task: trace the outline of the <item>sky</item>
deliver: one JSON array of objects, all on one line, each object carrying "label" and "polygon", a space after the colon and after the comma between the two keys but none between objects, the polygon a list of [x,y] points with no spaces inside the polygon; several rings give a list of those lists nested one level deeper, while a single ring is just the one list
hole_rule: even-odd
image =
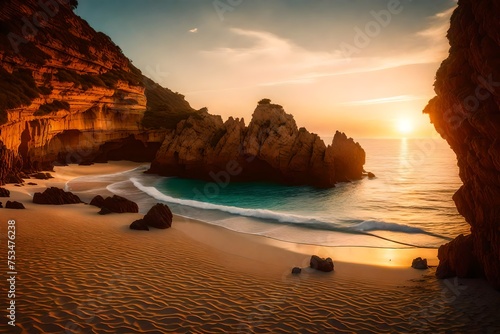
[{"label": "sky", "polygon": [[89,22],[92,27],[109,35],[113,40],[142,72],[160,84],[184,95],[193,108],[207,107],[210,113],[228,117],[243,117],[248,125],[258,101],[263,98],[271,98],[272,102],[283,106],[286,112],[293,114],[298,125],[322,136],[332,136],[337,129],[355,138],[390,138],[435,136],[435,131],[422,111],[428,100],[434,96],[433,85],[436,71],[443,60],[447,57],[449,46],[446,36],[452,11],[457,5],[456,0],[193,0],[80,0],[76,13]]}]

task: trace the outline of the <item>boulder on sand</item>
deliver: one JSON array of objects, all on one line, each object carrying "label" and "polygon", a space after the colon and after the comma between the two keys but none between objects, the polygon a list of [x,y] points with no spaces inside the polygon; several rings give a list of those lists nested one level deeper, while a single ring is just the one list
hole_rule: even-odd
[{"label": "boulder on sand", "polygon": [[107,197],[104,201],[102,205],[102,209],[104,207],[108,209],[112,212],[119,213],[124,213],[128,212],[133,213],[138,213],[138,206],[136,203],[125,198],[117,195],[112,196],[114,197]]},{"label": "boulder on sand", "polygon": [[157,203],[150,209],[144,217],[144,222],[149,226],[161,229],[165,229],[171,227],[172,221],[173,216],[169,207],[165,204]]},{"label": "boulder on sand", "polygon": [[136,230],[144,230],[149,231],[149,227],[147,225],[144,221],[144,219],[140,219],[130,223],[132,224],[128,227],[131,229]]},{"label": "boulder on sand", "polygon": [[7,201],[5,208],[10,209],[25,209],[24,205],[22,203],[15,201]]},{"label": "boulder on sand", "polygon": [[55,187],[51,187],[46,189],[43,193],[38,192],[34,194],[33,199],[33,203],[40,204],[60,205],[67,204],[73,204],[82,203],[79,197],[70,192],[66,192],[63,190]]},{"label": "boulder on sand", "polygon": [[427,260],[428,259],[423,259],[420,257],[413,259],[411,267],[415,269],[428,269]]},{"label": "boulder on sand", "polygon": [[325,272],[330,272],[334,270],[334,266],[333,262],[331,258],[327,258],[325,259],[315,255],[313,255],[310,260],[310,267],[317,270]]},{"label": "boulder on sand", "polygon": [[10,197],[10,192],[9,190],[4,188],[0,188],[0,197]]},{"label": "boulder on sand", "polygon": [[97,195],[91,200],[92,201],[88,204],[94,206],[101,208],[103,208],[102,207],[104,203],[104,199],[101,195]]}]

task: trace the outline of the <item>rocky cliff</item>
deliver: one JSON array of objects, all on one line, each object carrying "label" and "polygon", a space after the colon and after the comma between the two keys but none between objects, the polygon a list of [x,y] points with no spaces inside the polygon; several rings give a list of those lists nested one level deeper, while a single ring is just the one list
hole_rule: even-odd
[{"label": "rocky cliff", "polygon": [[439,249],[440,264],[437,271],[438,277],[486,275],[488,282],[500,289],[500,22],[497,17],[500,12],[500,2],[493,0],[459,0],[458,7],[452,16],[448,37],[451,46],[449,56],[442,64],[436,75],[435,89],[437,96],[431,100],[425,110],[437,130],[456,153],[463,185],[456,193],[453,198],[459,211],[471,226],[471,236],[460,237]]},{"label": "rocky cliff", "polygon": [[319,187],[332,187],[336,182],[361,179],[365,160],[365,153],[361,146],[337,131],[331,146],[326,147],[323,141],[315,134],[310,133],[304,128],[298,128],[292,115],[286,113],[280,105],[272,104],[266,99],[260,102],[253,114],[250,124],[246,127],[243,119],[230,118],[224,123],[220,117],[202,112],[178,123],[175,131],[168,134],[151,166],[150,172],[168,176],[177,175],[209,179],[226,182],[230,179],[236,181],[250,181],[257,180],[279,182],[289,184],[307,184]]},{"label": "rocky cliff", "polygon": [[189,116],[194,111],[181,95],[161,87],[141,74],[107,36],[95,31],[72,11],[77,2],[61,0],[42,1],[30,0],[3,0],[0,4],[0,160],[0,183],[20,181],[19,172],[28,172],[39,169],[50,169],[54,163],[74,163],[112,159],[125,159],[151,162],[165,135],[165,130],[154,131],[150,128],[173,128],[178,121]]},{"label": "rocky cliff", "polygon": [[346,181],[361,178],[365,156],[363,149],[343,134],[337,133],[331,146],[326,147],[319,137],[302,128],[298,129],[292,116],[267,100],[261,101],[248,127],[240,120],[231,118],[225,122],[218,116],[211,115],[205,110],[196,111],[185,101],[183,96],[160,86],[144,76],[106,35],[95,31],[83,20],[73,13],[77,0],[2,0],[0,4],[0,160],[0,182],[22,182],[22,174],[44,169],[51,169],[54,164],[80,163],[113,160],[153,161],[150,172],[209,179],[221,172],[230,172],[231,180],[264,180],[294,184],[309,184],[321,187],[331,187],[338,181]]}]

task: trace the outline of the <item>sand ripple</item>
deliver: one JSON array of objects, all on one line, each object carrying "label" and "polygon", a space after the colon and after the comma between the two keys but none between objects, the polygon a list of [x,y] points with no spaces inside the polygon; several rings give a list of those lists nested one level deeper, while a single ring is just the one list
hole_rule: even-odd
[{"label": "sand ripple", "polygon": [[[19,218],[17,248],[19,260],[17,333],[259,333],[351,333],[355,332],[376,333],[429,333],[445,331],[460,333],[495,332],[500,329],[500,320],[495,316],[500,304],[499,295],[481,287],[476,281],[436,281],[429,275],[416,282],[406,282],[404,286],[389,285],[345,276],[339,273],[325,274],[305,270],[299,278],[288,274],[289,265],[266,266],[264,271],[238,269],[233,264],[239,261],[254,267],[261,264],[240,258],[227,262],[231,255],[222,255],[207,246],[188,239],[179,230],[153,231],[145,233],[127,230],[123,223],[101,216],[91,216],[81,222],[59,213],[53,220],[42,222]],[[2,322],[0,330],[9,329]],[[130,214],[129,222],[136,216]]]}]

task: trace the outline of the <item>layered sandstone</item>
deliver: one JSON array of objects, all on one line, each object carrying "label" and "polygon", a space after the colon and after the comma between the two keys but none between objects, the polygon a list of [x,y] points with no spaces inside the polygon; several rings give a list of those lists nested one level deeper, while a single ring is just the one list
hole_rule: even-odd
[{"label": "layered sandstone", "polygon": [[[437,130],[456,153],[463,185],[456,193],[453,198],[459,211],[471,226],[471,236],[458,238],[440,249],[440,265],[437,271],[442,278],[454,275],[471,276],[484,274],[490,283],[500,289],[500,22],[496,13],[500,13],[500,2],[493,0],[460,0],[451,20],[451,25],[448,35],[451,46],[449,56],[442,64],[436,75],[435,89],[437,96],[431,100],[425,110]],[[464,258],[464,248],[470,254]],[[464,263],[470,264],[465,268]]]},{"label": "layered sandstone", "polygon": [[187,116],[192,109],[182,96],[159,86],[141,74],[106,35],[95,31],[83,20],[73,13],[70,1],[5,0],[0,3],[0,154],[2,164],[0,168],[0,182],[20,182],[19,172],[51,168],[53,164],[75,163],[113,159],[124,159],[140,161],[151,161],[164,138],[164,130],[145,129],[144,116],[149,114],[149,123],[163,125],[154,118],[156,112],[162,113],[162,120],[168,120],[168,115],[175,114],[174,121]]}]

